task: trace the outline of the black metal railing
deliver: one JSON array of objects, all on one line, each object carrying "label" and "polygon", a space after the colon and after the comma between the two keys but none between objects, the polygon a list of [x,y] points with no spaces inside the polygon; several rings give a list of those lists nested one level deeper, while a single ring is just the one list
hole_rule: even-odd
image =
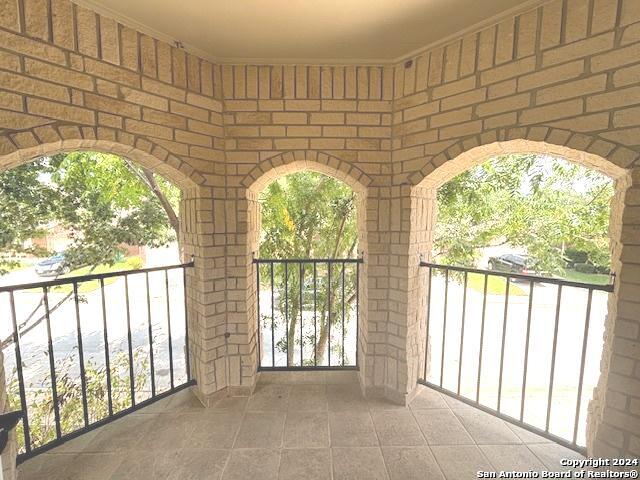
[{"label": "black metal railing", "polygon": [[593,388],[597,382],[608,293],[613,291],[613,284],[601,285],[536,276],[443,265],[421,262],[421,266],[428,268],[428,294],[424,367],[419,382],[542,436],[584,453],[586,408]]},{"label": "black metal railing", "polygon": [[19,462],[196,383],[189,375],[188,332],[186,301],[186,270],[194,266],[192,262],[179,265],[60,278],[49,281],[0,287],[0,310],[3,318],[10,319],[10,328],[2,324],[4,363],[7,379],[9,403],[23,413],[22,422],[18,426]]},{"label": "black metal railing", "polygon": [[359,279],[361,259],[253,259],[256,265],[257,311],[259,322],[259,370],[336,369],[357,368],[358,346]]}]

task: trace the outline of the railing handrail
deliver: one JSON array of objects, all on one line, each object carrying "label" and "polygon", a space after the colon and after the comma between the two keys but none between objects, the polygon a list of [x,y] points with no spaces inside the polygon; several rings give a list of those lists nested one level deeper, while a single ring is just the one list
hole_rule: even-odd
[{"label": "railing handrail", "polygon": [[62,285],[71,284],[77,284],[95,280],[146,273],[192,267],[196,264],[193,261],[185,263],[131,270],[122,270],[118,271],[68,277],[55,279],[53,280],[40,282],[0,286],[0,293],[39,288],[45,288]]},{"label": "railing handrail", "polygon": [[[508,278],[520,279],[536,283],[543,283],[590,289],[608,292],[614,292],[614,283],[610,283],[605,285],[573,281],[558,278],[505,272],[498,271],[441,264],[421,261],[419,265],[436,269],[446,269],[454,271],[498,276]],[[611,279],[615,278],[615,273],[610,273]]]},{"label": "railing handrail", "polygon": [[301,258],[285,259],[265,258],[267,259],[259,258],[254,258],[252,263],[260,263],[264,264],[277,263],[357,263],[361,264],[365,262],[363,258]]}]

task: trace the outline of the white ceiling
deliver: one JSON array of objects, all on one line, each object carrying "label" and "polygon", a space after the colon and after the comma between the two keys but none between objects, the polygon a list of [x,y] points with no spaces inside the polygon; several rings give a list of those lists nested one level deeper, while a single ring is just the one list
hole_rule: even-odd
[{"label": "white ceiling", "polygon": [[164,40],[181,41],[190,51],[223,62],[325,63],[329,62],[380,63],[395,61],[425,46],[433,44],[462,31],[475,28],[490,19],[512,13],[542,2],[533,0],[73,0],[79,3]]}]

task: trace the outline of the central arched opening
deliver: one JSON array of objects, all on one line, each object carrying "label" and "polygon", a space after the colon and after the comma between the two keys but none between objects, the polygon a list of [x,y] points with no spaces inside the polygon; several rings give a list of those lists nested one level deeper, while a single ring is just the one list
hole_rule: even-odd
[{"label": "central arched opening", "polygon": [[261,367],[310,367],[355,366],[357,345],[357,290],[359,267],[357,261],[358,245],[356,193],[345,184],[321,173],[302,171],[278,178],[263,190],[260,196],[261,223],[259,252],[260,324]]},{"label": "central arched opening", "polygon": [[[626,182],[623,171],[598,157],[569,149],[519,141],[472,149],[434,171],[421,185],[437,193],[431,207],[434,211],[428,260],[421,263],[428,291],[425,329],[426,345],[419,381],[568,447],[583,451],[587,444],[589,411],[601,374],[601,359],[607,355],[604,334],[610,328],[613,276],[619,265],[619,225],[609,220],[620,215]],[[460,418],[463,423],[471,421],[462,411]]]},{"label": "central arched opening", "polygon": [[248,311],[255,324],[256,362],[258,370],[361,369],[365,347],[361,337],[366,316],[366,265],[362,262],[367,243],[365,216],[365,186],[350,173],[343,172],[344,165],[338,160],[320,153],[317,158],[300,161],[285,157],[284,166],[274,159],[274,165],[247,188],[250,256],[253,265]]}]

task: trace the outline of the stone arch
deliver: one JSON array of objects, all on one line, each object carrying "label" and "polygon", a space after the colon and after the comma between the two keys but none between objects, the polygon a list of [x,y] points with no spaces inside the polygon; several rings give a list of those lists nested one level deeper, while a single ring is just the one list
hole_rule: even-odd
[{"label": "stone arch", "polygon": [[473,166],[481,164],[492,156],[511,153],[537,153],[557,156],[603,173],[614,179],[622,178],[626,171],[640,163],[640,154],[628,148],[595,136],[552,127],[536,126],[530,127],[492,130],[456,141],[435,156],[426,158],[424,166],[409,178],[410,185],[433,189]]},{"label": "stone arch", "polygon": [[[229,279],[233,285],[227,287],[227,294],[240,301],[235,302],[238,312],[229,312],[228,319],[231,324],[237,317],[239,325],[229,325],[229,331],[249,330],[244,344],[249,346],[248,353],[235,360],[230,354],[230,384],[251,387],[255,384],[259,362],[257,349],[258,329],[256,305],[255,272],[253,261],[259,246],[260,219],[259,194],[271,183],[280,177],[302,171],[312,171],[324,174],[343,182],[356,193],[359,255],[366,256],[367,234],[367,214],[368,189],[374,181],[358,167],[329,153],[302,150],[284,152],[264,160],[250,170],[240,182],[242,192],[238,194],[238,206],[237,219],[244,219],[238,247],[240,254],[238,259],[229,263],[234,267],[227,269]],[[367,309],[367,261],[360,268],[360,303],[358,351],[361,379],[364,371],[364,357],[366,346],[364,331],[366,327]]]},{"label": "stone arch", "polygon": [[[591,135],[543,126],[525,128],[500,129],[465,138],[454,142],[435,156],[426,159],[424,166],[409,178],[412,199],[411,228],[419,246],[413,252],[416,256],[410,264],[418,264],[420,254],[430,255],[433,229],[437,217],[435,193],[440,186],[457,175],[498,155],[513,153],[538,153],[559,157],[603,173],[615,181],[615,193],[612,201],[609,232],[612,261],[612,270],[618,275],[614,291],[609,297],[602,356],[600,362],[600,377],[588,410],[587,423],[587,445],[589,456],[609,454],[613,447],[607,441],[612,428],[616,429],[615,420],[610,420],[616,413],[607,413],[611,408],[608,404],[607,395],[617,395],[614,378],[610,378],[611,366],[620,348],[616,344],[617,322],[637,321],[638,312],[629,310],[624,294],[627,282],[636,283],[634,275],[637,261],[631,258],[634,238],[629,232],[637,230],[640,219],[635,213],[640,169],[640,154],[629,148]],[[417,303],[419,311],[423,311],[427,282],[426,275],[416,267],[410,273],[410,277],[419,287],[417,296],[411,296],[409,300]],[[409,337],[415,335],[422,340],[409,349],[409,355],[419,359],[419,364],[424,363],[425,321],[423,317]],[[409,361],[409,379],[416,374]]]},{"label": "stone arch", "polygon": [[303,150],[285,152],[268,158],[257,165],[243,178],[241,184],[248,189],[255,192],[260,192],[270,183],[279,177],[300,171],[309,170],[325,174],[343,182],[348,185],[358,194],[364,194],[368,186],[372,184],[372,179],[356,166],[327,153]]},{"label": "stone arch", "polygon": [[70,125],[52,125],[0,135],[0,171],[12,168],[41,156],[64,152],[80,150],[93,150],[118,155],[129,159],[167,178],[184,190],[205,182],[205,178],[187,163],[161,146],[145,138],[115,129],[103,127],[86,127]]}]

